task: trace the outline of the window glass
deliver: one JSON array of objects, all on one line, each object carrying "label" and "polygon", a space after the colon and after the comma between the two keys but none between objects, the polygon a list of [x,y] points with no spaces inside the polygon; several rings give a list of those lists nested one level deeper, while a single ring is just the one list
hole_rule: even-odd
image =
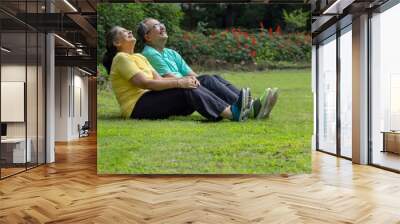
[{"label": "window glass", "polygon": [[398,55],[400,51],[400,30],[396,28],[400,19],[400,4],[397,5],[379,14],[374,15],[371,20],[372,37],[371,38],[372,42],[371,57],[372,62],[371,85],[371,119],[372,123],[371,127],[372,141],[372,163],[393,169],[400,170],[400,100],[400,65]]},{"label": "window glass", "polygon": [[352,38],[351,25],[341,31],[342,33],[340,37],[340,107],[341,135],[341,145],[340,149],[341,151],[341,155],[350,158],[352,157],[352,93]]},{"label": "window glass", "polygon": [[318,54],[318,121],[318,149],[332,153],[336,153],[336,36],[334,35],[318,46]]}]

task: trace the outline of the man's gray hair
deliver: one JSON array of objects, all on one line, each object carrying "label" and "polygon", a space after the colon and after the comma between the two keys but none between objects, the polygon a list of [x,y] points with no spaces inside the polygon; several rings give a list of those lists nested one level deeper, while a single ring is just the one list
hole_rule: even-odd
[{"label": "man's gray hair", "polygon": [[146,22],[150,20],[156,20],[153,18],[147,17],[149,18],[146,18],[139,23],[137,30],[137,34],[139,39],[145,43],[146,42],[145,37],[145,36],[147,33],[149,29],[146,25]]}]

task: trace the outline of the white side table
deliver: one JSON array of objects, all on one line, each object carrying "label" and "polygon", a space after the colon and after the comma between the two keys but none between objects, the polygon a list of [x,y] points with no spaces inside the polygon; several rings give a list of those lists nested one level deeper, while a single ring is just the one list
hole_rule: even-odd
[{"label": "white side table", "polygon": [[[4,139],[1,139],[1,144],[4,144],[13,145],[13,163],[20,163],[31,162],[31,148],[32,142],[30,138],[27,138],[27,146],[26,155],[25,152],[25,138],[8,138]],[[26,158],[26,162],[25,160]]]}]

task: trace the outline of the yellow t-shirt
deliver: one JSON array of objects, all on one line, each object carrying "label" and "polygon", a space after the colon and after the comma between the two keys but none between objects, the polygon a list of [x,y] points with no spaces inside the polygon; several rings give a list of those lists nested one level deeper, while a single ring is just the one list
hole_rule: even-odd
[{"label": "yellow t-shirt", "polygon": [[125,118],[129,118],[131,114],[136,103],[143,94],[149,90],[139,88],[132,83],[130,79],[139,72],[141,72],[149,79],[153,79],[152,71],[154,71],[154,69],[144,56],[140,54],[131,54],[120,52],[116,54],[113,60],[110,73],[110,77],[113,90],[120,106],[122,116]]}]

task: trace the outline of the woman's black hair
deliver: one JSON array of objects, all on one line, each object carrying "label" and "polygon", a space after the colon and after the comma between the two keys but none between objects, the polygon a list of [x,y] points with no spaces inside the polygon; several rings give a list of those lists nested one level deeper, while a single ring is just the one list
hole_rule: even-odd
[{"label": "woman's black hair", "polygon": [[103,57],[103,61],[102,62],[108,73],[109,74],[110,72],[113,59],[117,53],[117,49],[114,45],[114,42],[118,33],[118,32],[121,27],[117,26],[114,26],[107,32],[106,37],[106,51]]}]

